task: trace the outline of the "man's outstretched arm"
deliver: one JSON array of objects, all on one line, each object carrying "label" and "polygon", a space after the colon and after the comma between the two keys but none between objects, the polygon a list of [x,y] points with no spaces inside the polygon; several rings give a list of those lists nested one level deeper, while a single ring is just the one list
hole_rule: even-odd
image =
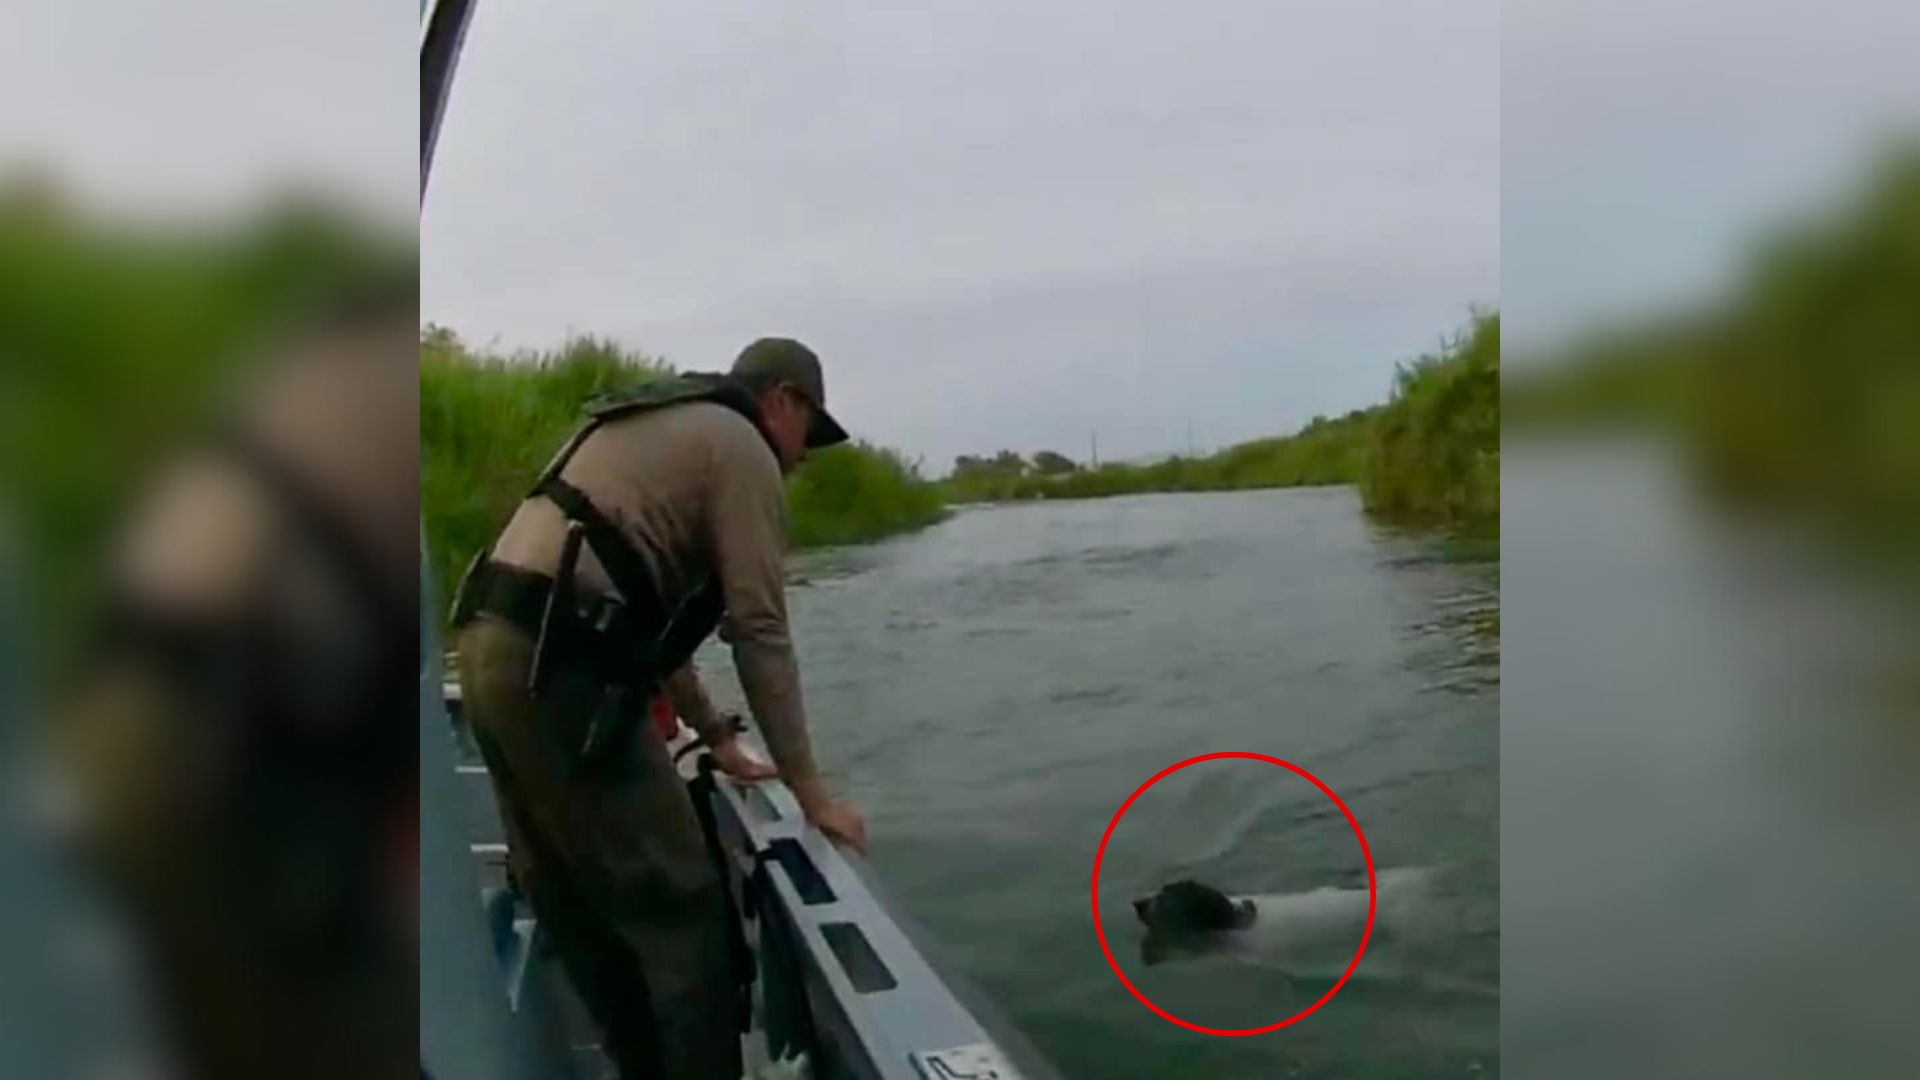
[{"label": "man's outstretched arm", "polygon": [[828,834],[864,851],[865,827],[854,808],[829,794],[814,761],[806,721],[798,667],[790,637],[784,590],[785,490],[777,466],[760,446],[743,442],[717,460],[710,506],[711,540],[727,613],[727,635],[745,696],[782,778],[795,795],[808,819]]}]

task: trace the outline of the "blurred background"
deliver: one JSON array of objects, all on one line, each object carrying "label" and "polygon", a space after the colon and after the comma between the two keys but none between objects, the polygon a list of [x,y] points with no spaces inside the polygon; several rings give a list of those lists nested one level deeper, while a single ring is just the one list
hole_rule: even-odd
[{"label": "blurred background", "polygon": [[1919,924],[1920,738],[1914,603],[1920,558],[1920,67],[1910,63],[1920,12],[1911,3],[1629,2],[1600,6],[1553,2],[1507,7],[1503,37],[1503,289],[1509,345],[1503,386],[1502,1063],[1517,1076],[1907,1076],[1920,1060],[1920,1033],[1910,1024]]},{"label": "blurred background", "polygon": [[[205,0],[158,6],[108,0],[13,9],[0,40],[0,786],[0,886],[8,970],[0,990],[0,1076],[417,1075],[411,945],[413,719],[390,735],[397,656],[399,703],[411,701],[417,509],[415,13],[373,0],[323,4]],[[338,1046],[352,1037],[362,1054],[349,1070]]]}]

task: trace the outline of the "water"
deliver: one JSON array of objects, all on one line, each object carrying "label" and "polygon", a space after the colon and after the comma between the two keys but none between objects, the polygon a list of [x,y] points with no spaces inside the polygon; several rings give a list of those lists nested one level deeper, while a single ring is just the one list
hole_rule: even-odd
[{"label": "water", "polygon": [[1920,891],[1920,741],[1914,719],[1915,623],[1892,589],[1792,520],[1727,516],[1701,500],[1677,448],[1643,438],[1509,438],[1503,471],[1510,628],[1503,781],[1510,860],[1504,893],[1507,1060],[1519,1074],[1564,1077],[1913,1077],[1920,1048],[1912,1007],[1920,930],[1913,917]]},{"label": "water", "polygon": [[[896,542],[805,556],[791,600],[819,756],[869,816],[877,872],[946,951],[1070,1077],[1482,1076],[1498,1073],[1497,567],[1453,561],[1431,540],[1394,535],[1367,523],[1350,488],[1019,505],[966,511],[942,526]],[[1449,931],[1410,950],[1380,934],[1352,982],[1310,1018],[1269,1036],[1221,1039],[1180,1029],[1147,1012],[1112,975],[1093,930],[1088,892],[1096,847],[1118,805],[1154,772],[1192,756],[1224,749],[1275,755],[1309,769],[1344,798],[1365,831],[1378,868],[1441,867],[1449,874]],[[1263,1027],[1313,1001],[1339,975],[1358,938],[1296,971],[1215,958],[1143,968],[1129,898],[1183,874],[1243,893],[1284,893],[1364,882],[1360,851],[1344,816],[1306,781],[1261,762],[1196,765],[1152,789],[1116,830],[1101,877],[1103,919],[1118,962],[1157,1004],[1206,1027]],[[726,679],[712,679],[721,698],[738,702]]]}]

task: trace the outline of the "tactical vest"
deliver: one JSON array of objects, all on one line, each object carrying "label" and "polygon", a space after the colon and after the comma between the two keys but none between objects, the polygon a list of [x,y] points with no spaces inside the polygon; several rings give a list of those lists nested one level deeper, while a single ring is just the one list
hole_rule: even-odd
[{"label": "tactical vest", "polygon": [[[527,494],[554,502],[569,522],[569,537],[551,585],[559,603],[548,603],[549,611],[569,607],[573,563],[581,542],[594,553],[620,597],[621,610],[617,624],[593,628],[621,655],[607,660],[607,673],[631,682],[657,683],[689,661],[700,644],[716,629],[724,609],[724,598],[717,574],[710,577],[677,605],[668,605],[644,555],[589,497],[560,476],[576,451],[603,424],[632,415],[700,402],[722,405],[748,420],[777,455],[776,445],[765,428],[754,392],[744,383],[724,375],[688,374],[590,400],[585,409],[587,419],[562,447]],[[580,641],[581,635],[559,633],[544,623],[537,628],[536,678],[546,659],[548,641]],[[474,564],[478,568],[490,554],[484,551]],[[561,617],[572,617],[575,612],[560,610]],[[455,624],[464,620],[457,610]]]}]

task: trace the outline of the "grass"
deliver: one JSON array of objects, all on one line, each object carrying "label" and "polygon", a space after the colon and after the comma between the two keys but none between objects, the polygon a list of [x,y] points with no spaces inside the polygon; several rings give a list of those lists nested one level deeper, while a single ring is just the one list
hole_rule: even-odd
[{"label": "grass", "polygon": [[1500,327],[1498,314],[1477,315],[1468,330],[1440,352],[1399,367],[1392,398],[1373,418],[1359,486],[1364,507],[1377,519],[1479,537],[1497,534],[1499,513],[1500,411]]}]

